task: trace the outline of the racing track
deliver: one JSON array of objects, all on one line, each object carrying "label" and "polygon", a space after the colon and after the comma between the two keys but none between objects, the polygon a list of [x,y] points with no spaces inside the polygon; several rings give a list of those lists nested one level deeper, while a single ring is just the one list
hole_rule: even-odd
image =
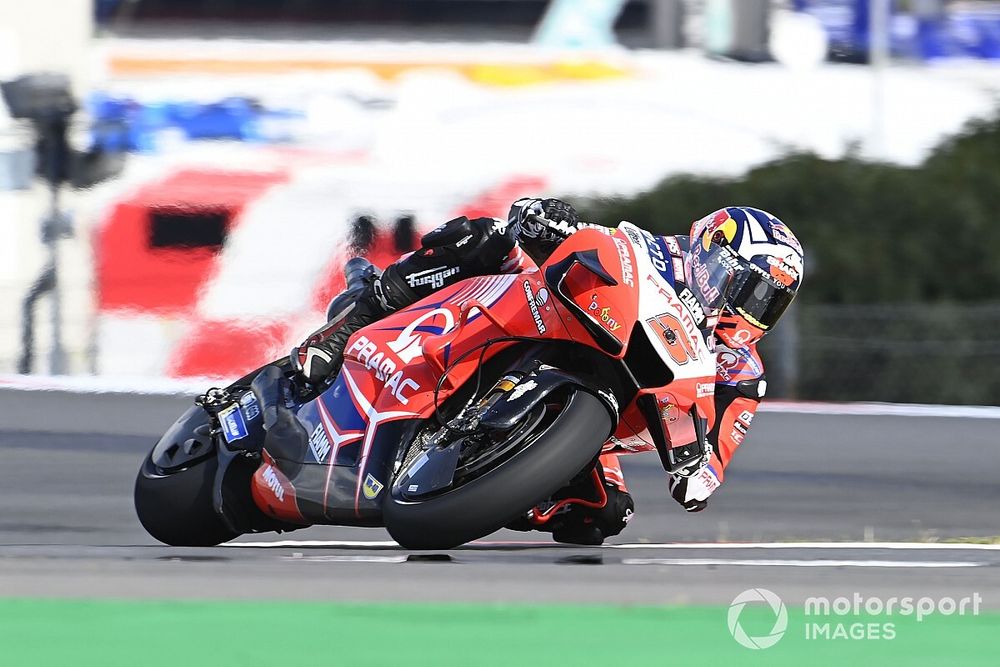
[{"label": "racing track", "polygon": [[613,542],[628,548],[579,548],[554,546],[541,534],[499,533],[489,541],[517,541],[518,545],[483,544],[420,560],[388,544],[382,530],[320,527],[283,535],[249,536],[241,541],[338,541],[345,545],[172,549],[157,544],[143,532],[132,512],[131,489],[138,463],[157,436],[189,402],[188,398],[5,390],[0,391],[0,590],[7,596],[153,597],[648,603],[726,603],[747,587],[767,587],[793,603],[812,595],[834,595],[862,591],[869,595],[964,595],[980,591],[987,607],[1000,608],[1000,547],[891,549],[876,544],[755,547],[668,545],[664,542],[771,541],[911,541],[1000,534],[1000,454],[996,419],[917,416],[793,414],[762,412],[720,491],[701,515],[686,515],[667,497],[656,455],[631,457],[624,463],[639,513],[627,531]]}]

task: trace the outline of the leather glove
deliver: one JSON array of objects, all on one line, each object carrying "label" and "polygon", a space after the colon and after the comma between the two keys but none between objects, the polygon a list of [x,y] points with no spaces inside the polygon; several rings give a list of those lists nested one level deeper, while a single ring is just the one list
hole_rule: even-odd
[{"label": "leather glove", "polygon": [[306,343],[293,349],[289,357],[294,370],[311,385],[318,386],[322,384],[338,370],[342,363],[343,344],[337,345],[328,340],[311,343]]},{"label": "leather glove", "polygon": [[704,466],[690,476],[671,475],[668,479],[668,487],[672,497],[688,512],[699,512],[707,508],[707,499],[721,483],[710,467]]},{"label": "leather glove", "polygon": [[569,204],[560,200],[551,198],[544,199],[526,198],[517,201],[512,205],[508,218],[508,223],[512,228],[520,244],[536,259],[543,258],[549,254],[563,241],[579,229],[580,223],[576,210]]}]

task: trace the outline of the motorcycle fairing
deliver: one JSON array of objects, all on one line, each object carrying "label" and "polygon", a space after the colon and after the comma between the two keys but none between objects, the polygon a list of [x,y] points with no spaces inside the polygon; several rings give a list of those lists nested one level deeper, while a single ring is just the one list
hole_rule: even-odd
[{"label": "motorcycle fairing", "polygon": [[[479,350],[486,341],[511,336],[540,340],[573,341],[598,350],[603,349],[588,330],[597,325],[622,344],[617,359],[626,357],[631,333],[640,327],[674,377],[657,387],[639,387],[638,396],[660,394],[668,386],[677,410],[702,416],[712,414],[711,396],[698,387],[714,378],[714,360],[700,331],[684,328],[691,315],[674,290],[677,282],[672,272],[665,275],[652,266],[644,235],[626,223],[609,234],[591,229],[582,230],[561,245],[545,265],[548,269],[574,253],[590,253],[590,259],[570,265],[560,279],[566,295],[577,306],[572,312],[553,295],[553,287],[537,269],[513,275],[484,276],[461,281],[354,333],[347,342],[344,365],[337,381],[320,396],[296,409],[311,444],[293,480],[276,478],[287,494],[294,484],[296,509],[308,522],[373,525],[379,522],[381,500],[391,478],[400,443],[412,439],[418,425],[435,412],[435,388],[445,369],[449,369],[436,401],[442,402],[474,375],[481,364],[512,343],[503,341],[490,346],[481,357]],[[667,313],[676,318],[693,358],[680,363],[662,338],[657,339],[645,321]],[[274,494],[275,476],[264,477],[264,465],[254,476],[256,492]],[[635,400],[625,408],[622,422],[641,424],[644,417]],[[644,428],[638,435],[654,440],[658,450],[662,436],[650,437]]]}]

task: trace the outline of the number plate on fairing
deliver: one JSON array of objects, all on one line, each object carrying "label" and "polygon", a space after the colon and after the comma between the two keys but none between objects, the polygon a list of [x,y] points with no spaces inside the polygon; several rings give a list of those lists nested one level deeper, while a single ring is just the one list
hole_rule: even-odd
[{"label": "number plate on fairing", "polygon": [[637,264],[636,278],[639,284],[639,318],[649,339],[661,358],[674,374],[675,379],[682,379],[714,376],[715,369],[714,355],[710,350],[695,314],[689,306],[679,298],[674,286],[677,278],[670,262],[671,258],[653,235],[627,222],[622,222],[619,227],[634,248]]}]

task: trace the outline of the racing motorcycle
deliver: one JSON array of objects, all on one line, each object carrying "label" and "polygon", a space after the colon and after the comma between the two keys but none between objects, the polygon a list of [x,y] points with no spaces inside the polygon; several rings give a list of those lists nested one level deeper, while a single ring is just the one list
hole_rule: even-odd
[{"label": "racing motorcycle", "polygon": [[[224,388],[210,389],[168,429],[143,462],[135,484],[135,507],[141,523],[152,536],[168,545],[209,547],[248,533],[293,530],[316,524],[383,526],[402,547],[413,549],[447,549],[487,535],[534,509],[536,524],[553,516],[553,504],[536,509],[569,483],[591,473],[602,451],[657,451],[666,472],[689,471],[709,454],[705,428],[714,416],[714,328],[728,273],[718,269],[717,246],[695,249],[693,272],[672,251],[675,238],[657,237],[624,221],[616,230],[583,229],[561,244],[546,262],[518,274],[477,277],[461,281],[354,333],[346,345],[342,370],[322,389],[302,385],[286,360],[267,365]],[[349,261],[348,299],[376,269],[361,258]]]}]

